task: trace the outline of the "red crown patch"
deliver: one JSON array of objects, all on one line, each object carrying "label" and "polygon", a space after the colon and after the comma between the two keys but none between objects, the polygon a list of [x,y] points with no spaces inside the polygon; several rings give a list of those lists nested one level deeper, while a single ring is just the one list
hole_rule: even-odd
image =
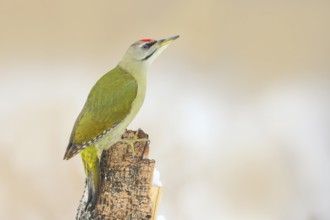
[{"label": "red crown patch", "polygon": [[143,39],[139,40],[139,42],[152,42],[154,40],[150,39]]}]

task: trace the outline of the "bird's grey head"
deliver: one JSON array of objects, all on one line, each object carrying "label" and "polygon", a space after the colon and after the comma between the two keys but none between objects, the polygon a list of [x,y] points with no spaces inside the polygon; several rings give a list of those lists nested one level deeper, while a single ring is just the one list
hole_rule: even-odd
[{"label": "bird's grey head", "polygon": [[138,41],[134,43],[129,47],[120,64],[123,67],[131,65],[138,64],[143,66],[147,66],[152,63],[155,59],[169,44],[170,43],[179,37],[180,36],[175,36],[168,38],[159,40],[147,39],[143,39]]}]

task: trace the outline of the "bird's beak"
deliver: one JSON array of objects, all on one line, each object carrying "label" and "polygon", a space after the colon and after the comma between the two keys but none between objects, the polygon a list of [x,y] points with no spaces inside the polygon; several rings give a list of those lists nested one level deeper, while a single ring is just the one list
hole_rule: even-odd
[{"label": "bird's beak", "polygon": [[180,37],[178,36],[180,35],[177,35],[169,38],[158,40],[157,42],[160,46],[161,47],[166,45],[170,43]]}]

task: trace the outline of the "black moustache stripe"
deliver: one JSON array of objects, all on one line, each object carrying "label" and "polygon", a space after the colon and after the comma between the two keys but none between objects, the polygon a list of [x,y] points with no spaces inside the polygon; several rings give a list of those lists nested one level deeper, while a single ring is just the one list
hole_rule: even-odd
[{"label": "black moustache stripe", "polygon": [[142,59],[144,61],[150,58],[157,50],[158,49],[155,50],[150,54],[146,56],[146,57]]}]

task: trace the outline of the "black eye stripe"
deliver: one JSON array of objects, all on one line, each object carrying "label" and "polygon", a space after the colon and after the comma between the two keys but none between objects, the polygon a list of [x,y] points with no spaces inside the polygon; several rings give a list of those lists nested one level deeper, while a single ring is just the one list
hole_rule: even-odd
[{"label": "black eye stripe", "polygon": [[156,43],[156,41],[152,41],[154,42],[147,43],[142,46],[142,48],[147,49],[149,48]]}]

